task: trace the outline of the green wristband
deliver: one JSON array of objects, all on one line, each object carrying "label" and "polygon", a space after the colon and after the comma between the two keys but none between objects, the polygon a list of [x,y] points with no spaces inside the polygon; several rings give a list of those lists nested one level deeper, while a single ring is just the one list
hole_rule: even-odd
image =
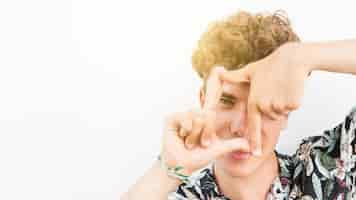
[{"label": "green wristband", "polygon": [[158,159],[160,162],[162,167],[166,170],[167,174],[171,177],[176,178],[183,182],[184,183],[189,183],[189,176],[186,175],[180,172],[181,171],[185,168],[184,167],[179,165],[175,167],[169,167],[161,156],[160,154],[158,157]]}]

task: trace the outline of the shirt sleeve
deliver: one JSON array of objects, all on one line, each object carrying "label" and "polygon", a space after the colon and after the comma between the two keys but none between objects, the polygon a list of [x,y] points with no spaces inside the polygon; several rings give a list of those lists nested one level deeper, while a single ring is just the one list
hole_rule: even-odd
[{"label": "shirt sleeve", "polygon": [[323,198],[326,194],[327,198],[331,196],[335,197],[342,194],[345,195],[356,195],[355,187],[356,183],[355,177],[356,147],[355,149],[356,142],[355,138],[356,134],[356,105],[349,110],[349,111],[341,122],[330,129],[325,130],[322,134],[305,138],[300,145],[296,152],[295,157],[298,163],[294,172],[294,178],[303,190],[303,192],[307,193],[314,197]]},{"label": "shirt sleeve", "polygon": [[355,171],[356,151],[356,142],[355,138],[356,134],[356,106],[354,106],[347,114],[342,122],[330,130],[325,130],[323,136],[327,140],[325,143],[327,148],[320,148],[321,153],[328,155],[332,158],[336,159],[336,168],[342,168],[347,173],[352,173]]},{"label": "shirt sleeve", "polygon": [[189,181],[187,183],[183,183],[178,186],[176,190],[168,195],[168,200],[203,200],[207,199],[222,200],[228,200],[220,192],[217,185],[215,177],[213,173],[213,165],[211,164],[201,170],[200,170],[189,177]]}]

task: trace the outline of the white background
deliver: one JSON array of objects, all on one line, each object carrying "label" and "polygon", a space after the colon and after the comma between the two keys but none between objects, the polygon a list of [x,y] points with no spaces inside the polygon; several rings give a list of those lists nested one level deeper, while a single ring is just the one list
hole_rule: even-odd
[{"label": "white background", "polygon": [[[355,37],[356,29],[354,21],[356,17],[355,7],[351,1],[225,1],[182,0],[178,1],[162,1],[73,0],[50,1],[46,0],[0,0],[0,200],[26,199],[47,200],[89,200],[116,199],[150,167],[159,152],[163,118],[170,112],[186,110],[198,106],[198,90],[201,81],[191,68],[190,57],[197,40],[210,21],[232,14],[241,8],[252,12],[263,11],[286,10],[296,31],[303,41],[335,40]],[[341,121],[349,109],[356,104],[356,76],[319,72],[314,72],[307,85],[302,107],[291,116],[288,128],[283,134],[278,149],[284,152],[292,152],[302,137],[317,134]]]}]

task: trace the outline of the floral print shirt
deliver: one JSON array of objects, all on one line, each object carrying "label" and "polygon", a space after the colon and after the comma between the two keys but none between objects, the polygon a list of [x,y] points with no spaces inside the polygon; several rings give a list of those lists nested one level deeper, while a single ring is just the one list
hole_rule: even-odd
[{"label": "floral print shirt", "polygon": [[[344,120],[332,129],[326,130],[321,135],[308,137],[303,139],[296,152],[292,155],[285,155],[275,151],[278,159],[279,169],[279,176],[272,183],[266,199],[269,200],[356,200],[356,169],[355,165],[356,159],[356,106],[355,105],[346,116]],[[183,183],[173,192],[168,195],[168,200],[231,200],[220,192],[214,175],[213,166],[213,162],[206,167],[193,174],[189,179],[189,183]]]}]

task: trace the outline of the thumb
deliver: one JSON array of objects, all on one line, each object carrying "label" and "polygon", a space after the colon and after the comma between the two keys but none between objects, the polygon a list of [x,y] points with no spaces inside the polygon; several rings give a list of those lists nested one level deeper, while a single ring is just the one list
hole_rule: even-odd
[{"label": "thumb", "polygon": [[223,72],[220,75],[221,80],[223,81],[227,81],[232,83],[245,82],[250,82],[250,72],[247,65],[244,67],[239,69]]},{"label": "thumb", "polygon": [[249,141],[243,138],[232,138],[234,139],[223,140],[218,143],[211,148],[212,154],[214,157],[218,157],[221,155],[235,151],[240,151],[249,152],[250,148],[249,147]]}]

